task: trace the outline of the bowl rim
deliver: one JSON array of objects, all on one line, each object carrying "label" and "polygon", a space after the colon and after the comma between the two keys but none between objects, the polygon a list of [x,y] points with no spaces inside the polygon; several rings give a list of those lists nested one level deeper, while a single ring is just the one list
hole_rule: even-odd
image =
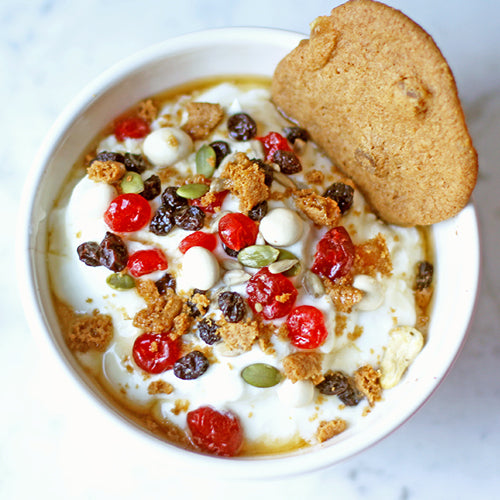
[{"label": "bowl rim", "polygon": [[[48,324],[39,300],[32,257],[31,232],[37,189],[49,160],[75,119],[95,98],[132,72],[170,55],[177,50],[197,49],[209,37],[211,41],[251,40],[256,36],[272,37],[274,43],[283,45],[289,51],[306,35],[293,31],[259,27],[234,27],[203,30],[171,38],[145,48],[117,62],[87,84],[63,110],[49,130],[36,154],[28,173],[22,192],[16,240],[16,264],[19,280],[21,300],[30,331],[44,353],[67,375],[69,371],[76,387],[88,404],[89,411],[99,412],[99,418],[121,422],[120,426],[126,436],[134,435],[134,442],[139,446],[154,448],[159,457],[174,457],[177,463],[187,468],[198,465],[201,472],[216,473],[220,476],[238,478],[273,478],[309,472],[327,467],[347,459],[379,442],[401,426],[431,397],[452,367],[465,343],[477,300],[480,272],[480,245],[477,213],[471,200],[463,210],[474,233],[471,237],[477,257],[473,263],[475,279],[470,283],[474,298],[466,313],[468,320],[459,339],[449,351],[449,362],[436,375],[436,379],[424,398],[414,402],[410,409],[395,425],[377,426],[377,430],[368,440],[365,434],[350,436],[348,446],[343,443],[317,448],[312,452],[268,456],[224,458],[191,452],[165,442],[134,426],[118,412],[112,412],[99,399],[95,397],[61,355],[50,333]],[[348,450],[338,454],[340,448]]]}]

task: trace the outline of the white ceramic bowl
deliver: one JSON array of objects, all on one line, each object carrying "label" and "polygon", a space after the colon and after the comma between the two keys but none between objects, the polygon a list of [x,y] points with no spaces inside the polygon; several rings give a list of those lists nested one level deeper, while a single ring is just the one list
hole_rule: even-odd
[{"label": "white ceramic bowl", "polygon": [[64,343],[51,300],[46,265],[47,231],[47,217],[71,167],[86,147],[90,137],[133,103],[168,88],[203,77],[222,75],[271,75],[278,61],[298,44],[303,35],[277,30],[254,28],[232,28],[195,33],[170,40],[138,53],[107,71],[83,91],[62,114],[50,131],[36,158],[25,188],[19,238],[19,271],[25,310],[33,333],[49,351],[48,355],[61,364],[66,375],[72,378],[82,394],[82,411],[91,412],[93,418],[114,420],[114,439],[128,441],[128,447],[140,456],[190,467],[196,471],[214,472],[219,476],[258,478],[291,475],[331,465],[364,449],[386,436],[405,421],[422,405],[443,379],[463,344],[475,301],[479,272],[479,247],[477,222],[474,208],[470,203],[457,217],[432,227],[435,252],[435,296],[427,343],[400,385],[386,392],[384,399],[360,425],[344,432],[335,441],[283,456],[260,458],[218,458],[186,451],[164,442],[141,429],[120,413],[92,387]]}]

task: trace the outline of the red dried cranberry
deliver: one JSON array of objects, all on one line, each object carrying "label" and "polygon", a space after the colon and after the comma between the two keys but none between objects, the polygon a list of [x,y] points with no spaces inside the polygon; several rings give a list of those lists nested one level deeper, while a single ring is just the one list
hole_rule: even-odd
[{"label": "red dried cranberry", "polygon": [[348,274],[353,264],[355,248],[347,231],[344,227],[340,226],[328,231],[318,242],[313,265],[311,269],[314,273],[332,280],[339,278]]},{"label": "red dried cranberry", "polygon": [[271,274],[267,268],[263,268],[248,281],[246,288],[248,296],[248,302],[254,312],[260,314],[265,318],[269,320],[284,317],[289,313],[293,306],[297,297],[297,291],[290,280],[281,274]]},{"label": "red dried cranberry", "polygon": [[230,249],[238,251],[255,243],[258,233],[258,227],[256,223],[247,216],[241,213],[231,213],[222,217],[219,222],[219,235],[223,243]]},{"label": "red dried cranberry", "polygon": [[278,150],[291,151],[291,148],[288,143],[287,139],[280,134],[276,132],[271,132],[266,135],[267,136],[255,138],[260,141],[263,145],[265,156],[266,161],[274,161],[274,155]]},{"label": "red dried cranberry", "polygon": [[211,233],[207,233],[202,231],[197,231],[185,237],[180,243],[179,246],[179,250],[184,254],[192,247],[196,246],[200,246],[205,248],[210,251],[214,251],[217,245],[217,240],[215,235]]},{"label": "red dried cranberry", "polygon": [[325,341],[328,335],[324,320],[324,315],[320,310],[312,306],[306,305],[302,305],[293,309],[289,315],[286,321],[288,329],[288,336],[292,344],[296,347],[304,349],[314,349],[320,347]]},{"label": "red dried cranberry", "polygon": [[126,138],[133,138],[137,139],[145,137],[150,132],[150,128],[148,123],[142,118],[135,116],[119,119],[115,124],[114,130],[114,134],[118,141],[122,141]]},{"label": "red dried cranberry", "polygon": [[151,218],[151,208],[147,200],[138,194],[134,193],[122,194],[113,199],[104,215],[104,220],[111,229],[116,232],[132,232],[140,230],[147,225]]},{"label": "red dried cranberry", "polygon": [[222,205],[229,191],[225,190],[213,194],[213,201],[207,204],[203,204],[202,198],[193,199],[189,201],[190,205],[198,207],[202,209],[206,213],[215,213]]},{"label": "red dried cranberry", "polygon": [[179,359],[181,349],[179,339],[172,340],[167,333],[143,333],[135,341],[133,347],[133,358],[137,365],[143,370],[149,373],[154,374],[161,373],[173,367],[175,362]]},{"label": "red dried cranberry", "polygon": [[219,411],[209,406],[203,406],[187,413],[187,424],[191,434],[194,444],[199,447],[202,451],[221,456],[235,456],[239,451],[243,442],[243,429],[237,416],[231,412],[227,411]]},{"label": "red dried cranberry", "polygon": [[128,260],[128,269],[130,274],[136,278],[156,271],[168,269],[168,262],[165,256],[161,250],[156,248],[151,249],[139,250],[131,255]]}]

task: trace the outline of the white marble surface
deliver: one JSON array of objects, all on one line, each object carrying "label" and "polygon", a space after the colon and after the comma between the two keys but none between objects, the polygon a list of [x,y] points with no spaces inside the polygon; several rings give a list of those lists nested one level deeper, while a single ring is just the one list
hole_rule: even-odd
[{"label": "white marble surface", "polygon": [[48,498],[53,499],[124,499],[156,497],[200,498],[233,497],[348,499],[489,499],[500,498],[500,269],[499,265],[500,174],[500,2],[493,0],[394,0],[387,2],[403,10],[432,34],[454,70],[471,131],[479,152],[481,172],[475,196],[482,227],[483,278],[477,310],[464,350],[447,378],[427,404],[405,425],[373,448],[340,464],[320,472],[286,480],[243,482],[217,480],[192,482],[177,474],[175,468],[149,462],[147,457],[136,457],[123,443],[103,442],[80,432],[84,426],[92,427],[81,413],[70,382],[58,379],[37,348],[27,327],[16,288],[12,236],[15,231],[20,189],[36,150],[48,128],[70,99],[86,84],[108,66],[135,51],[172,36],[209,27],[250,25],[276,27],[308,32],[308,22],[340,2],[323,0],[186,1],[182,2],[151,0],[132,1],[0,0],[0,94],[2,98],[0,157],[0,198],[3,230],[0,251],[1,306],[0,363],[0,499]]}]

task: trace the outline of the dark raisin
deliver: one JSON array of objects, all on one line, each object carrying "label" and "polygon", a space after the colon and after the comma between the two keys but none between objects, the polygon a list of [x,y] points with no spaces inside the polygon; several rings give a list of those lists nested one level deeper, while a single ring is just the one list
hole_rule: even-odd
[{"label": "dark raisin", "polygon": [[246,306],[245,301],[241,295],[235,292],[229,292],[224,292],[219,295],[218,302],[220,308],[223,314],[225,319],[229,322],[234,323],[241,321],[245,317],[246,311]]},{"label": "dark raisin", "polygon": [[174,213],[174,219],[176,224],[181,228],[185,230],[195,231],[199,230],[203,227],[205,218],[205,213],[199,208],[195,206],[191,206],[179,210]]},{"label": "dark raisin", "polygon": [[248,213],[248,217],[255,221],[259,221],[267,214],[268,210],[268,204],[266,200],[264,200],[253,207]]},{"label": "dark raisin", "polygon": [[93,161],[103,161],[101,162],[110,161],[115,161],[124,164],[125,162],[125,158],[123,154],[119,153],[103,151],[103,152],[98,153],[94,159],[90,162],[91,165]]},{"label": "dark raisin", "polygon": [[149,178],[144,181],[144,190],[139,194],[147,200],[152,200],[158,196],[161,192],[161,181],[159,176],[153,174]]},{"label": "dark raisin", "polygon": [[161,295],[163,295],[166,293],[167,289],[171,289],[175,291],[176,285],[176,281],[174,277],[170,274],[169,273],[165,273],[165,275],[161,278],[155,282],[156,287]]},{"label": "dark raisin", "polygon": [[191,299],[186,300],[186,304],[189,310],[188,314],[192,317],[198,317],[205,314],[207,312],[207,308],[203,306],[199,303],[195,301],[191,300],[197,295],[206,295],[206,291],[201,290],[197,289],[194,289],[191,295]]},{"label": "dark raisin", "polygon": [[342,214],[343,214],[352,207],[354,190],[351,186],[340,182],[337,182],[328,187],[325,192],[323,196],[330,198],[337,202],[339,208]]},{"label": "dark raisin", "polygon": [[223,250],[224,250],[226,254],[232,257],[237,257],[240,251],[234,250],[228,247],[223,243],[222,244]]},{"label": "dark raisin", "polygon": [[264,172],[265,176],[265,181],[264,181],[266,186],[270,187],[273,181],[274,176],[274,172],[273,168],[262,160],[260,159],[255,158],[250,160],[252,161],[252,162],[257,164],[262,171]]},{"label": "dark raisin", "polygon": [[106,232],[104,239],[100,242],[100,263],[108,269],[114,272],[122,271],[127,266],[128,258],[128,251],[126,245],[120,237],[110,232]]},{"label": "dark raisin", "polygon": [[177,377],[184,380],[192,380],[201,376],[208,369],[209,365],[208,359],[206,357],[202,352],[194,350],[187,354],[176,361],[173,368],[174,374]]},{"label": "dark raisin", "polygon": [[274,153],[273,157],[273,161],[278,164],[281,172],[288,175],[292,174],[296,174],[302,170],[302,166],[299,159],[293,151],[279,150]]},{"label": "dark raisin", "polygon": [[340,371],[332,372],[330,371],[325,374],[325,378],[321,383],[316,386],[320,393],[328,396],[335,395],[347,406],[356,406],[361,401],[362,396],[356,388],[355,389],[354,383],[350,377]]},{"label": "dark raisin", "polygon": [[240,141],[246,141],[251,139],[256,136],[257,130],[257,126],[255,122],[252,117],[245,113],[238,113],[229,117],[227,124],[229,135],[234,139]]},{"label": "dark raisin", "polygon": [[283,130],[285,134],[288,141],[293,144],[294,144],[297,138],[305,142],[307,142],[310,138],[309,134],[306,130],[302,128],[297,126],[287,127]]},{"label": "dark raisin", "polygon": [[422,290],[429,287],[431,285],[433,277],[433,265],[426,261],[421,261],[417,263],[416,290]]},{"label": "dark raisin", "polygon": [[80,244],[77,249],[77,252],[80,260],[88,266],[95,267],[101,266],[100,257],[100,247],[98,243],[93,241]]},{"label": "dark raisin", "polygon": [[198,322],[198,332],[199,336],[206,344],[211,345],[215,344],[221,340],[221,336],[217,332],[218,328],[219,328],[215,321],[211,318],[205,318]]},{"label": "dark raisin", "polygon": [[167,209],[172,213],[177,210],[187,206],[188,204],[188,200],[178,195],[177,192],[178,187],[174,186],[168,186],[164,191],[161,196],[162,203],[165,207]]},{"label": "dark raisin", "polygon": [[223,159],[231,152],[230,147],[228,143],[224,141],[215,141],[209,144],[215,152],[216,156],[215,168],[217,168],[220,164]]},{"label": "dark raisin", "polygon": [[162,236],[168,234],[175,225],[173,215],[168,207],[165,207],[165,205],[161,205],[156,211],[150,223],[149,229],[153,233],[157,235]]},{"label": "dark raisin", "polygon": [[138,154],[125,153],[124,158],[124,162],[125,166],[128,171],[136,172],[140,174],[144,172],[148,167],[148,163],[142,155]]}]

